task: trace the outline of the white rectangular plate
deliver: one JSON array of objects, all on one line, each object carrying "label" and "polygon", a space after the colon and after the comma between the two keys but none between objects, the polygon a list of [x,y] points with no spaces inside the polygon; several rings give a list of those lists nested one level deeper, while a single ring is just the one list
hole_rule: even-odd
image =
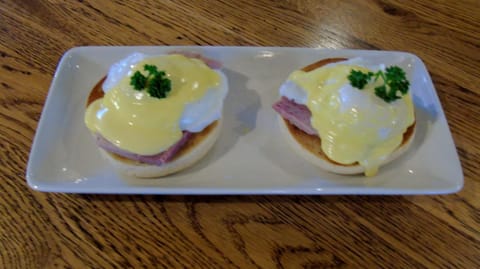
[{"label": "white rectangular plate", "polygon": [[[36,133],[27,169],[27,182],[33,189],[43,191],[77,193],[186,194],[439,194],[456,192],[463,187],[463,173],[445,116],[430,77],[422,61],[414,55],[401,52],[264,47],[77,47],[66,52],[58,65]],[[129,178],[115,174],[106,161],[102,159],[92,137],[84,124],[85,101],[91,89],[106,73],[110,65],[133,52],[160,54],[178,50],[198,52],[223,62],[230,89],[224,105],[224,124],[220,138],[207,156],[194,166],[182,172],[161,179],[141,179]],[[323,58],[336,57],[350,58],[355,56],[376,57],[380,63],[400,65],[406,70],[410,80],[416,108],[417,132],[413,145],[407,153],[390,164],[383,167],[375,177],[367,178],[363,176],[343,176],[324,172],[304,161],[291,151],[280,134],[271,105],[278,99],[278,88],[290,72]]]}]

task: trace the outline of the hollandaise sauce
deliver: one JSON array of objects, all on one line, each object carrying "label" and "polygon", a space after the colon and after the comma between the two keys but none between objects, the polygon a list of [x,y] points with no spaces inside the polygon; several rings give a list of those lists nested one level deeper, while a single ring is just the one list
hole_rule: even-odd
[{"label": "hollandaise sauce", "polygon": [[[218,73],[211,69],[201,60],[189,58],[182,55],[164,55],[155,57],[146,58],[132,66],[128,75],[124,77],[111,89],[105,93],[104,97],[96,100],[88,106],[85,115],[85,124],[92,132],[101,134],[107,140],[124,150],[141,155],[153,155],[164,151],[182,138],[182,131],[180,127],[180,120],[186,105],[202,98],[209,89],[216,88],[220,82],[220,77]],[[171,89],[166,98],[159,99],[151,96],[145,91],[134,90],[130,83],[131,77],[137,70],[145,76],[149,75],[144,71],[144,65],[155,65],[158,69],[165,72],[167,77],[171,82]]]},{"label": "hollandaise sauce", "polygon": [[339,64],[316,69],[310,72],[296,71],[291,74],[289,79],[304,89],[307,93],[308,99],[306,105],[312,113],[311,122],[313,128],[317,130],[320,137],[322,150],[331,160],[341,164],[352,164],[357,162],[365,168],[365,174],[370,177],[376,174],[380,165],[402,142],[404,133],[408,127],[414,123],[414,110],[411,95],[407,94],[394,102],[388,103],[376,96],[374,88],[377,84],[373,83],[362,90],[354,88],[349,84],[348,75],[353,68],[365,72],[371,71],[363,67]]}]

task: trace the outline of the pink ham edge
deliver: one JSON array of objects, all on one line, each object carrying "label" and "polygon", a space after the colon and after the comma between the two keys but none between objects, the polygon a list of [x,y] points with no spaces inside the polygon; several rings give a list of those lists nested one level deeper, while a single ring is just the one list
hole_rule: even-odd
[{"label": "pink ham edge", "polygon": [[[155,155],[146,156],[144,155],[140,155],[123,150],[119,148],[104,138],[100,134],[96,134],[96,144],[100,147],[109,152],[114,153],[121,156],[131,160],[154,165],[160,166],[172,160],[175,155],[185,144],[191,137],[193,134],[185,130],[181,139],[165,151]],[[197,53],[189,52],[173,51],[168,54],[181,54],[185,56],[190,58],[194,58],[202,60],[206,65],[213,69],[219,69],[223,67],[222,63],[216,60],[205,57]]]},{"label": "pink ham edge", "polygon": [[176,143],[166,150],[158,154],[148,156],[144,155],[140,155],[123,150],[119,148],[104,138],[99,134],[96,135],[96,143],[98,146],[111,153],[114,153],[123,157],[136,161],[148,164],[151,164],[159,166],[167,163],[172,160],[175,155],[185,144],[191,137],[193,134],[187,131],[183,133],[182,138]]},{"label": "pink ham edge", "polygon": [[285,119],[306,133],[312,135],[318,135],[318,133],[312,126],[310,121],[311,117],[311,113],[307,106],[295,103],[295,102],[283,96],[280,100],[271,107],[276,111]]}]

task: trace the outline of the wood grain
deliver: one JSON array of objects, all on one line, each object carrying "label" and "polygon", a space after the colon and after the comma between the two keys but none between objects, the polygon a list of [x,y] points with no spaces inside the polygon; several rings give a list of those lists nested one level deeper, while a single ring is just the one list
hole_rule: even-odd
[{"label": "wood grain", "polygon": [[[392,1],[374,0],[352,1],[245,1],[61,1],[0,1],[0,145],[2,149],[0,159],[0,268],[7,268],[338,268],[480,268],[480,147],[478,141],[480,137],[480,1]],[[236,45],[376,49],[409,51],[419,56],[428,67],[444,109],[460,156],[465,177],[464,187],[459,193],[441,196],[400,196],[388,197],[342,196],[313,197],[309,196],[246,196],[242,197],[168,196],[115,196],[39,193],[27,187],[24,176],[30,148],[37,124],[57,62],[66,49],[83,45]]]}]

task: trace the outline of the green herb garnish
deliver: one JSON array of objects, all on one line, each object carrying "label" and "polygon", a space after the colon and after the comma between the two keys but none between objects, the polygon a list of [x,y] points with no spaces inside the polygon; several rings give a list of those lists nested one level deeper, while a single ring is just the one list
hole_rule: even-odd
[{"label": "green herb garnish", "polygon": [[163,71],[159,71],[155,65],[144,65],[144,70],[148,72],[148,76],[144,76],[140,71],[136,71],[131,78],[130,83],[136,91],[141,91],[146,89],[150,96],[158,98],[166,98],[167,93],[171,91],[171,81],[166,77],[166,73]]},{"label": "green herb garnish", "polygon": [[140,91],[144,89],[146,84],[147,84],[147,78],[138,71],[137,70],[131,78],[130,85],[132,85],[133,86],[135,90]]},{"label": "green herb garnish", "polygon": [[[375,94],[382,99],[389,103],[396,100],[401,98],[401,96],[407,94],[410,84],[406,77],[404,70],[397,66],[392,66],[387,68],[384,73],[381,69],[375,73],[371,72],[365,73],[361,71],[353,70],[352,69],[348,77],[351,85],[361,90],[365,87],[366,84],[370,83],[373,77],[373,81],[377,81],[380,76],[385,84],[375,87]],[[396,94],[400,91],[400,95]]]}]

